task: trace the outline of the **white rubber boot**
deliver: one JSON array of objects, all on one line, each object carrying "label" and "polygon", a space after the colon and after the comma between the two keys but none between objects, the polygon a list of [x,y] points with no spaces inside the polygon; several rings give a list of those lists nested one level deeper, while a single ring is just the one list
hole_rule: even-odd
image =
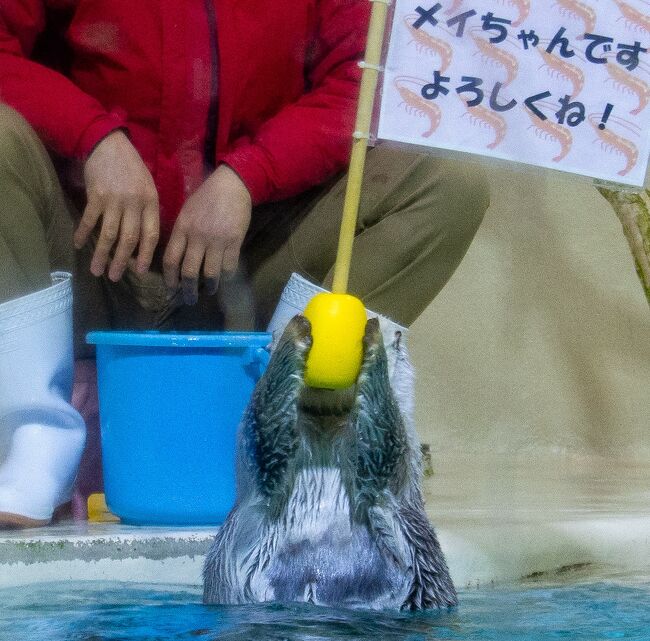
[{"label": "white rubber boot", "polygon": [[72,294],[70,273],[52,273],[52,287],[0,304],[0,526],[30,527],[49,523],[56,508],[69,500],[85,441],[85,426],[82,418],[70,404],[73,374],[72,329]]}]

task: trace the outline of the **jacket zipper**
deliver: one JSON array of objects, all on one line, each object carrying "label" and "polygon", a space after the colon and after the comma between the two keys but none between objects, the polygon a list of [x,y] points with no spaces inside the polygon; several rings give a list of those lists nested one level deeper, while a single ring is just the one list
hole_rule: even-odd
[{"label": "jacket zipper", "polygon": [[214,0],[204,0],[204,5],[207,17],[210,46],[210,61],[211,71],[210,96],[206,127],[206,135],[204,143],[204,164],[205,168],[208,173],[215,169],[217,127],[218,115],[218,98],[217,94],[218,90],[218,51],[216,27],[217,27],[216,14],[214,4]]}]

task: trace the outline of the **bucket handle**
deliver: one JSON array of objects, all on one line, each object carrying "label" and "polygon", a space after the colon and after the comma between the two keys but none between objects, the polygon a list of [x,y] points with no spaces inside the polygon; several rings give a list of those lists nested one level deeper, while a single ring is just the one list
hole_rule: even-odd
[{"label": "bucket handle", "polygon": [[248,350],[247,365],[257,367],[258,373],[258,378],[260,377],[266,368],[271,358],[270,351],[270,346],[268,347],[249,347]]}]

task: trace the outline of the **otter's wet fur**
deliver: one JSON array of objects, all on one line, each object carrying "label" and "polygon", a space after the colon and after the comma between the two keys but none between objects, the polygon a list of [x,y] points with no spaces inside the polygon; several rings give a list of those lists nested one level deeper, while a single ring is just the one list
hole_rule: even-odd
[{"label": "otter's wet fur", "polygon": [[415,610],[456,605],[458,599],[437,539],[425,513],[421,490],[421,453],[412,420],[412,368],[398,334],[388,345],[389,362],[377,319],[367,321],[362,369],[349,404],[337,409],[305,401],[313,391],[303,384],[304,363],[311,345],[310,323],[298,315],[288,325],[277,346],[266,371],[256,387],[241,424],[238,439],[238,498],[208,553],[204,569],[204,599],[205,603],[236,604],[269,601],[300,601],[329,606]]}]

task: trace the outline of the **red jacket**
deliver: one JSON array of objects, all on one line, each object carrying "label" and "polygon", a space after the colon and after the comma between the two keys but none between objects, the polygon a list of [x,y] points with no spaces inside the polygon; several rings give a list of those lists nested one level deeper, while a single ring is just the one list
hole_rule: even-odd
[{"label": "red jacket", "polygon": [[[127,126],[130,137],[152,173],[160,193],[162,231],[167,236],[185,199],[204,180],[207,162],[229,164],[245,182],[255,204],[289,197],[323,181],[347,165],[359,79],[358,60],[362,58],[370,3],[366,0],[57,0],[0,0],[0,100],[21,111],[49,147],[63,156],[84,158],[109,131]],[[68,77],[30,60],[35,42],[45,27],[49,10],[70,10],[71,20],[65,34],[72,56]]]}]

